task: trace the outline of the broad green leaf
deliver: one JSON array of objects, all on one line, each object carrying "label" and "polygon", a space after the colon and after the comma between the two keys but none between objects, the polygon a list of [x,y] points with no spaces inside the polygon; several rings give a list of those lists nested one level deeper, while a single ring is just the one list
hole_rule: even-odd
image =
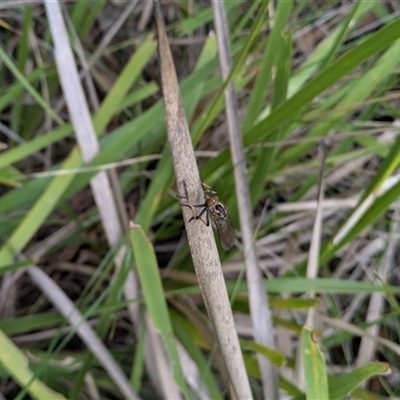
[{"label": "broad green leaf", "polygon": [[307,327],[303,327],[301,335],[301,353],[303,360],[306,398],[311,400],[318,399],[329,399],[328,392],[328,384],[325,363],[324,357],[316,341],[313,331]]}]

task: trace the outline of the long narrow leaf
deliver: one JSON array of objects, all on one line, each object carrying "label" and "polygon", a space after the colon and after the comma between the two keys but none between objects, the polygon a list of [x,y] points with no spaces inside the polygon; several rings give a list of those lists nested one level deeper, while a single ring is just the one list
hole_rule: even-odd
[{"label": "long narrow leaf", "polygon": [[188,389],[184,380],[181,364],[178,355],[171,323],[160,277],[156,258],[152,247],[140,226],[136,225],[131,230],[131,241],[135,259],[146,305],[155,328],[160,331],[173,369],[176,382],[188,398],[191,397]]}]

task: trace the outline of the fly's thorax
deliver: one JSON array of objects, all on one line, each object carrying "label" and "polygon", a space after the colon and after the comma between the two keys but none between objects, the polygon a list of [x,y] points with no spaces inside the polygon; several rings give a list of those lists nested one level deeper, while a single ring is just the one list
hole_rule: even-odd
[{"label": "fly's thorax", "polygon": [[206,207],[210,209],[210,208],[215,206],[215,205],[219,203],[219,197],[216,195],[211,196],[213,197],[207,198],[206,197],[205,205]]},{"label": "fly's thorax", "polygon": [[228,217],[228,213],[227,209],[222,203],[218,202],[214,202],[213,205],[208,207],[208,210],[213,219],[216,223],[220,221],[221,222],[225,221]]}]

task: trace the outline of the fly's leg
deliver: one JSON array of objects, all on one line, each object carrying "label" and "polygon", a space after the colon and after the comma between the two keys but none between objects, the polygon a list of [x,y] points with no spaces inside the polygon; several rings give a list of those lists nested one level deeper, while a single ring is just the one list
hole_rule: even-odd
[{"label": "fly's leg", "polygon": [[[201,217],[204,213],[206,210],[206,208],[204,204],[193,204],[193,203],[189,198],[185,196],[181,196],[177,195],[177,198],[186,200],[189,203],[180,203],[181,206],[190,208],[192,215],[192,216],[189,221],[189,222],[193,220],[199,220],[199,219],[208,226],[209,226],[208,215],[207,213],[207,225]],[[197,215],[194,209],[196,208],[205,208],[199,212],[201,213]]]},{"label": "fly's leg", "polygon": [[[208,227],[209,225],[209,215],[207,211],[207,206],[206,208],[203,204],[204,209],[195,217],[196,220],[200,220],[202,223]],[[206,212],[206,221],[204,221],[204,219],[202,217],[205,212]],[[193,219],[192,217],[191,220]]]},{"label": "fly's leg", "polygon": [[205,205],[203,204],[197,204],[197,205],[192,202],[188,197],[184,196],[182,196],[176,195],[177,198],[186,200],[189,204],[180,203],[181,206],[185,206],[191,208],[198,208],[205,207]]},{"label": "fly's leg", "polygon": [[[200,213],[201,214],[197,215],[195,219],[198,220],[199,220],[205,225],[208,227],[210,223],[209,220],[209,215],[207,211],[207,210],[206,206]],[[206,213],[206,222],[202,217],[205,211]]]},{"label": "fly's leg", "polygon": [[179,204],[183,207],[186,207],[190,208],[191,214],[192,212],[192,216],[189,221],[189,222],[194,219],[196,219],[196,212],[195,214],[193,207],[194,209],[194,206],[189,204]]},{"label": "fly's leg", "polygon": [[218,194],[214,191],[213,191],[211,187],[203,182],[202,181],[202,186],[205,191],[209,191],[208,195],[210,199],[213,195],[214,195]]}]

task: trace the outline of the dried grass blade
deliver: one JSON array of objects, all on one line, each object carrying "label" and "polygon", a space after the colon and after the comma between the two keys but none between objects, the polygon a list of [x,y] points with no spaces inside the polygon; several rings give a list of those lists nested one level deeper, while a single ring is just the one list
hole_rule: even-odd
[{"label": "dried grass blade", "polygon": [[[184,219],[191,253],[205,303],[215,330],[216,337],[227,366],[232,386],[237,398],[249,400],[252,396],[235,327],[215,241],[210,228],[203,225],[189,222],[191,215],[190,210],[183,209]],[[195,201],[203,201],[203,193],[201,182],[182,102],[173,61],[159,4],[156,2],[156,15],[159,45],[161,84],[163,93],[164,107],[168,136],[176,178],[178,191],[181,196],[186,196]]]}]

